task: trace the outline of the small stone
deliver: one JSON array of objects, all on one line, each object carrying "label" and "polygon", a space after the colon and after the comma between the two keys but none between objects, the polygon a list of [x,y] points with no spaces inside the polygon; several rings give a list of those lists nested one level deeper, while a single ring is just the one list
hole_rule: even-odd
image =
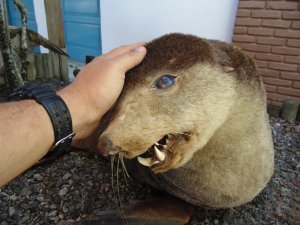
[{"label": "small stone", "polygon": [[39,174],[35,174],[34,173],[33,178],[39,181],[40,181],[44,178]]},{"label": "small stone", "polygon": [[27,186],[26,186],[21,190],[20,195],[22,196],[26,196],[31,194],[31,191],[29,187]]},{"label": "small stone", "polygon": [[59,196],[62,197],[67,194],[68,190],[69,189],[65,187],[63,188],[59,191]]},{"label": "small stone", "polygon": [[57,210],[55,210],[51,211],[49,214],[48,212],[48,217],[55,217],[57,214]]},{"label": "small stone", "polygon": [[12,197],[11,195],[9,199],[12,201],[16,201],[17,199],[17,198],[16,194],[13,194]]},{"label": "small stone", "polygon": [[63,205],[62,209],[63,213],[67,213],[69,211],[66,205]]},{"label": "small stone", "polygon": [[66,173],[62,178],[64,180],[68,180],[71,176],[72,178],[72,174],[68,173]]},{"label": "small stone", "polygon": [[10,225],[5,221],[3,221],[0,225]]},{"label": "small stone", "polygon": [[218,219],[214,219],[213,221],[215,225],[219,224],[219,223]]},{"label": "small stone", "polygon": [[45,201],[44,200],[44,197],[40,196],[39,195],[36,199],[41,202]]},{"label": "small stone", "polygon": [[15,208],[13,207],[9,207],[9,216],[11,216],[12,217],[16,212]]},{"label": "small stone", "polygon": [[51,204],[50,207],[50,209],[56,209],[57,208],[55,204]]},{"label": "small stone", "polygon": [[19,224],[23,224],[31,218],[27,215],[23,217],[22,217],[20,221],[19,220]]}]

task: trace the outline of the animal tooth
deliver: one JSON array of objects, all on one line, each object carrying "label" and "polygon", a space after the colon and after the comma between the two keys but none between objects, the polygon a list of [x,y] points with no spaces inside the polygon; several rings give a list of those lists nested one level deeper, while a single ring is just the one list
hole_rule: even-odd
[{"label": "animal tooth", "polygon": [[154,145],[160,145],[157,141]]},{"label": "animal tooth", "polygon": [[150,167],[151,167],[151,163],[152,159],[151,158],[147,158],[139,157],[137,159],[139,163],[145,166]]},{"label": "animal tooth", "polygon": [[164,161],[165,157],[165,153],[161,151],[155,146],[154,145],[154,150],[157,157],[160,161]]},{"label": "animal tooth", "polygon": [[167,144],[171,141],[169,139],[166,139],[166,144]]},{"label": "animal tooth", "polygon": [[161,161],[156,160],[158,161],[153,162],[152,165],[154,165],[160,162]]},{"label": "animal tooth", "polygon": [[161,146],[165,149],[167,146],[168,145],[163,145]]}]

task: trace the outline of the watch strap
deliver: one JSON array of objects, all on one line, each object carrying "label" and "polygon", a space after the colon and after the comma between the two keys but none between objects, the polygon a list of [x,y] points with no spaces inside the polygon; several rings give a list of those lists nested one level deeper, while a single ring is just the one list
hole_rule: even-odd
[{"label": "watch strap", "polygon": [[26,99],[34,99],[45,108],[51,120],[53,126],[55,142],[50,151],[47,155],[55,150],[61,150],[70,147],[73,138],[75,134],[73,132],[72,122],[71,115],[67,106],[61,97],[57,95],[55,91],[48,87],[40,86],[36,84],[29,83],[14,90],[10,97],[15,100]]}]

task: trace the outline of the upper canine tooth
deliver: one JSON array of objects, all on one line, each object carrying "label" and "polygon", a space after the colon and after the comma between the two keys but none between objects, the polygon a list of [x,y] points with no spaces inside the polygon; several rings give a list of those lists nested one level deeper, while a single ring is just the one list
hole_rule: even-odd
[{"label": "upper canine tooth", "polygon": [[145,166],[150,167],[151,167],[152,163],[151,164],[152,159],[150,158],[146,158],[138,157],[137,159],[139,163]]},{"label": "upper canine tooth", "polygon": [[161,151],[155,146],[154,145],[154,150],[157,157],[160,161],[164,161],[165,157],[165,153]]}]

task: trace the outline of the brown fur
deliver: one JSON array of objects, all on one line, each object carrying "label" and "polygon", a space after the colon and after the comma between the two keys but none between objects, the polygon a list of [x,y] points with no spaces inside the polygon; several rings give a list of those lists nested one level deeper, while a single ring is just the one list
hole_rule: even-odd
[{"label": "brown fur", "polygon": [[[217,208],[237,206],[252,200],[264,187],[272,175],[273,167],[273,147],[266,109],[266,101],[264,88],[255,68],[253,61],[238,49],[222,42],[205,40],[191,35],[175,34],[170,34],[150,42],[147,46],[147,55],[144,61],[126,75],[125,87],[114,109],[110,123],[100,138],[98,146],[102,152],[114,152],[118,149],[125,158],[133,159],[129,162],[133,176],[157,188],[162,189],[184,200],[197,205],[204,205]],[[151,168],[141,166],[134,158],[146,152],[149,147],[168,133],[180,133],[189,131],[190,137],[175,140],[172,147],[173,151],[162,165]],[[153,86],[155,80],[165,74],[170,74],[177,77],[175,85],[165,90],[156,90]]]}]

